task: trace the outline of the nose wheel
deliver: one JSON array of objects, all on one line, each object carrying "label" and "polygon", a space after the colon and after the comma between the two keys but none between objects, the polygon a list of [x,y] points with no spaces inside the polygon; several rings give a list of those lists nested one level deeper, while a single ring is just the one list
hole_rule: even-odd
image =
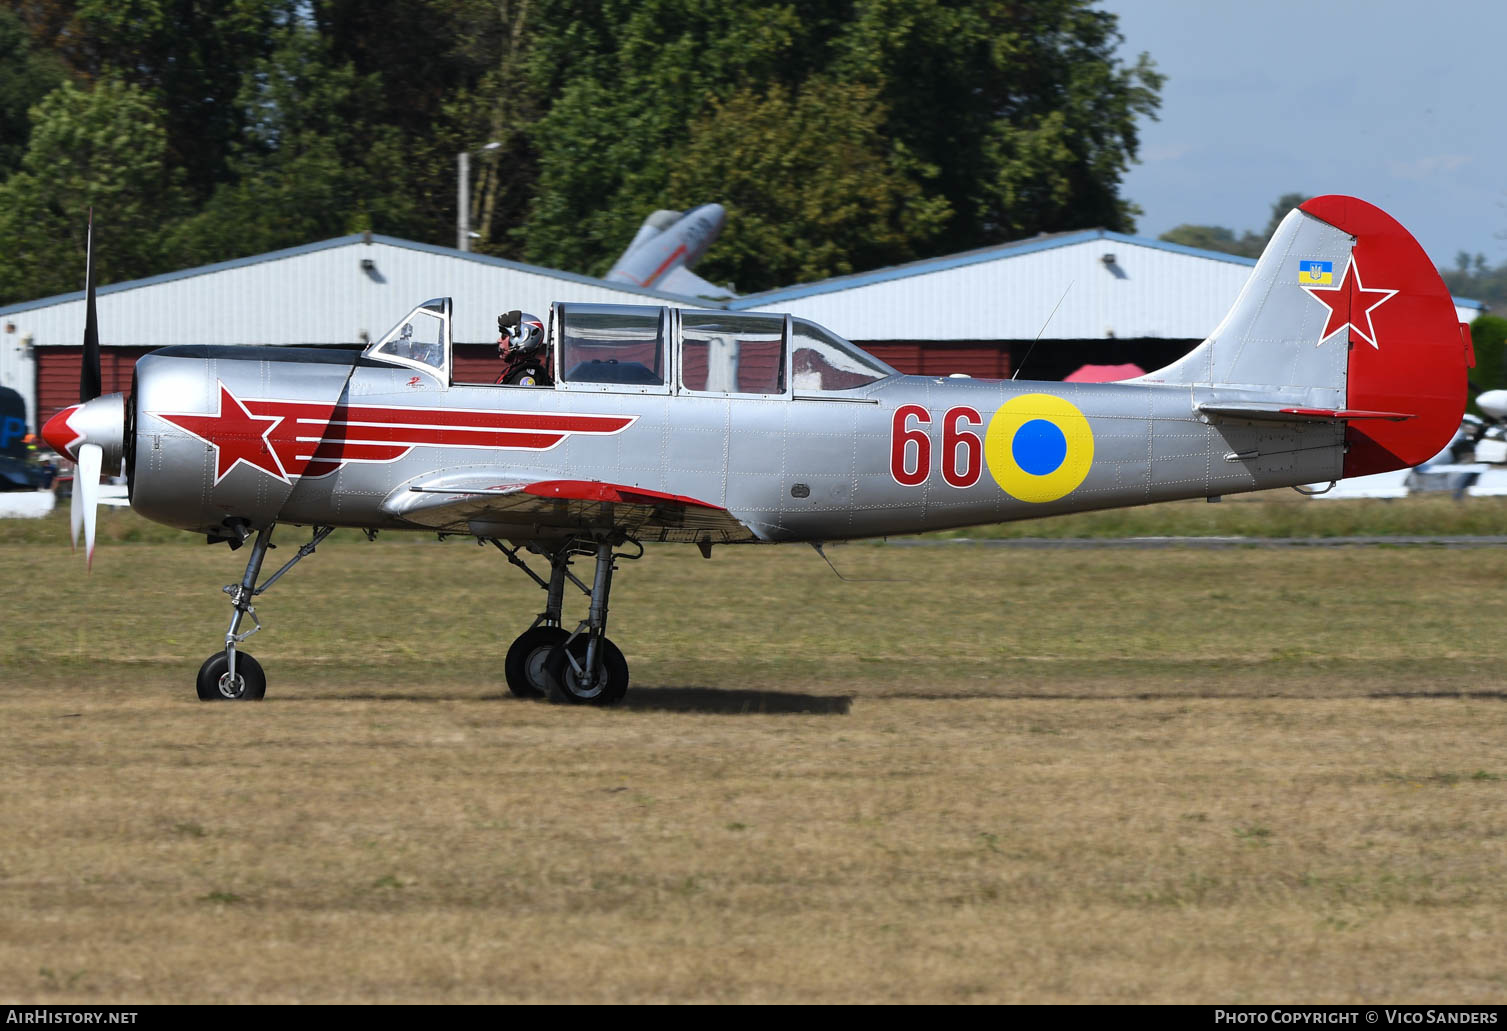
[{"label": "nose wheel", "polygon": [[230,673],[228,659],[225,652],[218,652],[208,658],[201,667],[197,679],[197,694],[201,701],[240,701],[261,700],[265,695],[266,679],[260,664],[248,653],[238,652],[236,656],[236,669],[234,675]]},{"label": "nose wheel", "polygon": [[[334,529],[330,526],[315,526],[310,542],[302,546],[294,557],[258,586],[258,579],[266,553],[271,547],[271,536],[276,524],[269,524],[258,531],[241,583],[224,586],[223,591],[230,597],[233,609],[223,651],[214,653],[201,665],[196,684],[198,699],[205,701],[240,701],[261,700],[266,694],[266,677],[259,663],[239,647],[245,640],[263,628],[251,603],[298,562],[314,552],[316,548]],[[244,618],[250,616],[253,628],[242,632],[240,628]]]}]

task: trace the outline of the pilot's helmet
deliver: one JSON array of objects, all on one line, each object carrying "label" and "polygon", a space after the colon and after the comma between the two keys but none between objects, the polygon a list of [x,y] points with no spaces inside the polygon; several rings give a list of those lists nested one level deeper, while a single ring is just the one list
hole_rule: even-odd
[{"label": "pilot's helmet", "polygon": [[520,351],[528,352],[536,349],[543,343],[544,335],[543,324],[539,317],[528,313],[522,313],[518,321],[513,343],[513,348]]}]

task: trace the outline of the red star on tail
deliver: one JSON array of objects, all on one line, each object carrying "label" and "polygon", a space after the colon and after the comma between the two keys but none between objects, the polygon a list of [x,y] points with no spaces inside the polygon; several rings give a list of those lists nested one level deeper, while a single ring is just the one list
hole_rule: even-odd
[{"label": "red star on tail", "polygon": [[1352,260],[1347,266],[1344,279],[1338,288],[1302,287],[1312,296],[1329,309],[1328,319],[1318,341],[1320,345],[1334,334],[1348,326],[1362,339],[1378,350],[1379,346],[1371,318],[1371,312],[1397,294],[1398,290],[1368,289],[1363,286],[1356,260]]}]

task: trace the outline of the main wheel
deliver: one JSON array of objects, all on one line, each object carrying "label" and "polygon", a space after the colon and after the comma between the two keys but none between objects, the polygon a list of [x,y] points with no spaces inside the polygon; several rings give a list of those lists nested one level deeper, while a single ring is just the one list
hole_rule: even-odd
[{"label": "main wheel", "polygon": [[588,646],[588,638],[583,634],[566,644],[556,646],[549,654],[545,664],[545,672],[549,680],[549,696],[551,701],[608,706],[621,701],[628,689],[629,675],[627,663],[618,647],[605,637],[599,640],[597,674],[589,687],[585,686],[568,659],[567,654],[574,656],[577,663],[584,668]]},{"label": "main wheel", "polygon": [[552,650],[569,638],[569,632],[557,626],[536,626],[520,635],[510,647],[505,658],[504,671],[507,684],[512,694],[521,698],[540,698],[547,694],[549,687],[545,666]]},{"label": "main wheel", "polygon": [[239,701],[260,700],[264,698],[266,687],[265,675],[259,663],[248,653],[237,651],[235,683],[231,682],[227,655],[222,651],[211,655],[202,665],[197,677],[197,691],[200,701]]}]

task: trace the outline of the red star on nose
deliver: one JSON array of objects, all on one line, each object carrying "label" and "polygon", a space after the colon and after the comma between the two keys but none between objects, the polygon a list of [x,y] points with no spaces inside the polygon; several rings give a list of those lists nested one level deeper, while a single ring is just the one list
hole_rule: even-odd
[{"label": "red star on nose", "polygon": [[1347,326],[1353,329],[1357,335],[1379,351],[1379,346],[1371,318],[1371,312],[1396,294],[1398,290],[1368,289],[1363,286],[1356,260],[1348,264],[1342,284],[1337,288],[1320,288],[1304,286],[1303,289],[1329,309],[1327,321],[1318,341],[1320,345],[1331,336]]},{"label": "red star on nose", "polygon": [[217,455],[215,486],[239,463],[243,462],[285,482],[290,482],[280,460],[266,438],[285,417],[254,415],[220,382],[217,411],[213,413],[153,414],[180,427],[215,448]]}]

